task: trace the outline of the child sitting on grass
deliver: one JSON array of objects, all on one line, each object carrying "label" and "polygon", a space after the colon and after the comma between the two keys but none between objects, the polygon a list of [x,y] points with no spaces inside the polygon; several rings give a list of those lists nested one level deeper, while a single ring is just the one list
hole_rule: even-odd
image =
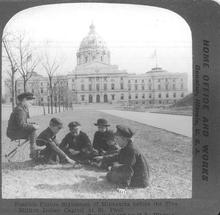
[{"label": "child sitting on grass", "polygon": [[131,138],[135,134],[129,127],[122,125],[117,125],[117,131],[115,134],[116,141],[121,148],[119,154],[102,156],[96,157],[96,159],[101,161],[101,163],[106,163],[110,167],[110,171],[106,175],[108,181],[116,184],[120,186],[119,191],[125,191],[125,187],[146,188],[149,184],[149,167],[147,162],[145,158],[141,152],[136,148]]},{"label": "child sitting on grass", "polygon": [[41,161],[44,163],[52,164],[56,164],[59,163],[60,159],[58,158],[60,157],[64,159],[69,163],[75,165],[75,161],[69,158],[59,147],[59,145],[56,139],[56,134],[62,129],[63,125],[60,119],[56,118],[52,118],[50,121],[48,129],[47,127],[44,131],[43,130],[37,138],[36,143],[39,146],[46,146],[40,153]]}]

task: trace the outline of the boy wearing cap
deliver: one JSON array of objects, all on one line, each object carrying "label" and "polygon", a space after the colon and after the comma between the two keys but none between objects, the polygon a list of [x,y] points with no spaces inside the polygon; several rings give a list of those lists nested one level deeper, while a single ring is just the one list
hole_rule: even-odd
[{"label": "boy wearing cap", "polygon": [[[147,162],[145,158],[134,145],[131,139],[134,133],[129,127],[122,125],[116,125],[117,131],[115,135],[116,140],[118,144],[121,148],[118,155],[108,156],[104,156],[102,162],[105,162],[112,166],[111,170],[107,174],[107,179],[111,182],[119,185],[125,187],[134,187],[143,188],[149,186],[149,168]],[[101,155],[100,157],[97,159],[101,159]]]},{"label": "boy wearing cap", "polygon": [[56,118],[53,118],[50,120],[49,127],[40,133],[40,134],[37,138],[36,142],[38,146],[46,146],[46,148],[41,151],[40,154],[44,162],[50,164],[55,164],[59,162],[59,157],[60,157],[66,160],[68,163],[75,164],[75,161],[74,161],[67,156],[59,147],[59,145],[56,139],[56,134],[62,129],[63,125],[60,119]]},{"label": "boy wearing cap", "polygon": [[17,97],[18,104],[17,105],[14,109],[10,116],[8,123],[7,131],[7,135],[11,140],[24,139],[29,139],[30,141],[30,157],[34,159],[35,159],[36,155],[35,145],[36,139],[36,130],[39,129],[39,125],[35,123],[28,123],[26,119],[30,118],[29,113],[29,106],[30,108],[32,102],[35,98],[32,93],[27,92],[19,95]]},{"label": "boy wearing cap", "polygon": [[109,130],[108,127],[110,126],[107,121],[106,119],[101,119],[103,118],[96,120],[98,121],[94,125],[98,127],[98,131],[95,132],[93,142],[93,147],[98,151],[99,155],[103,155],[116,153],[118,152],[118,148],[115,141],[113,131]]},{"label": "boy wearing cap", "polygon": [[95,153],[95,152],[92,147],[91,142],[87,134],[81,131],[81,126],[79,122],[73,121],[74,122],[70,122],[68,126],[70,131],[63,139],[61,143],[60,148],[72,159],[81,163],[88,163],[88,159],[89,161],[94,155],[98,155],[93,153]]}]

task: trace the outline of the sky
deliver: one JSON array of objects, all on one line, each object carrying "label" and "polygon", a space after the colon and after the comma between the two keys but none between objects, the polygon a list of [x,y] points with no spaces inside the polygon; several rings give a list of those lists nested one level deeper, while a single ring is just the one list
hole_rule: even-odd
[{"label": "sky", "polygon": [[[70,3],[66,4],[62,4],[41,6],[28,9],[18,13],[7,23],[6,27],[7,31],[25,34],[25,38],[30,41],[34,49],[35,54],[41,55],[46,50],[51,56],[56,58],[60,65],[58,74],[67,74],[74,70],[76,63],[76,54],[82,40],[89,33],[89,26],[93,23],[97,32],[106,43],[111,53],[111,64],[119,66],[119,69],[127,70],[128,73],[133,73],[140,74],[148,71],[157,64],[160,67],[170,72],[184,72],[188,74],[189,82],[189,89],[191,92],[192,86],[191,82],[192,78],[192,47],[191,32],[189,27],[185,20],[177,14],[169,10],[156,7],[138,5],[99,3]],[[42,68],[38,68],[38,74],[46,75]],[[154,56],[155,50],[157,54]]]}]

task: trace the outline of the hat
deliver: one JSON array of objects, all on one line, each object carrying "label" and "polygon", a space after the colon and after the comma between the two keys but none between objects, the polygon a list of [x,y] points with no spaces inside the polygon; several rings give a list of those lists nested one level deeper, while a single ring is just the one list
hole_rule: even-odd
[{"label": "hat", "polygon": [[50,125],[54,126],[58,126],[63,127],[63,125],[62,121],[58,118],[52,118],[50,121]]},{"label": "hat", "polygon": [[76,127],[81,125],[79,122],[75,121],[71,122],[68,124],[69,129],[70,128]]},{"label": "hat", "polygon": [[107,121],[106,119],[100,118],[102,119],[98,119],[97,121],[98,122],[93,125],[97,126],[110,126]]},{"label": "hat", "polygon": [[36,98],[34,96],[33,94],[29,92],[24,92],[26,93],[22,93],[17,96],[17,98],[20,102],[21,101],[25,98],[28,100],[32,100]]},{"label": "hat", "polygon": [[134,135],[134,131],[128,127],[123,125],[118,125],[116,126],[117,130],[118,131],[114,134],[116,135],[123,136],[129,138],[130,138]]}]

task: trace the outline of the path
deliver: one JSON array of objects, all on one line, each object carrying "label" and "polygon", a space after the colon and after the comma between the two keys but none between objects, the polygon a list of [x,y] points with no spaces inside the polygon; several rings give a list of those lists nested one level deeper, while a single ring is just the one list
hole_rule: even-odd
[{"label": "path", "polygon": [[190,116],[177,115],[165,114],[152,113],[144,112],[123,111],[117,110],[101,110],[102,112],[128,119],[141,123],[148,125],[166,130],[175,133],[183,135],[188,137],[192,137],[192,117]]}]

